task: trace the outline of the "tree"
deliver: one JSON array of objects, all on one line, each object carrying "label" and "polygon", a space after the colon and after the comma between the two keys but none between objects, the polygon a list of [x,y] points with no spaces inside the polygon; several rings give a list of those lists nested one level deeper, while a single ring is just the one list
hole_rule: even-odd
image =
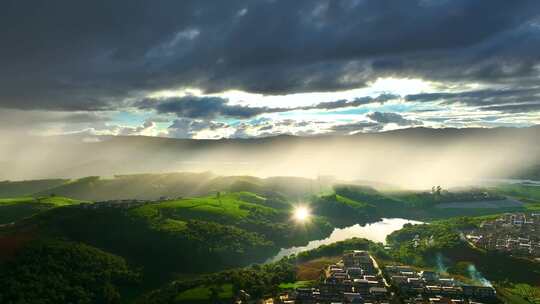
[{"label": "tree", "polygon": [[212,285],[209,289],[211,294],[210,295],[210,301],[213,303],[218,303],[219,301],[219,294],[221,291],[221,287],[215,286],[217,285]]}]

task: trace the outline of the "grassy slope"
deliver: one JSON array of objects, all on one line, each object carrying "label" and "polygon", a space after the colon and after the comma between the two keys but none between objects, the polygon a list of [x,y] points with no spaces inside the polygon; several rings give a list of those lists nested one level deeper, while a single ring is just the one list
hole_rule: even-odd
[{"label": "grassy slope", "polygon": [[508,300],[508,303],[517,304],[536,304],[540,303],[540,287],[537,287],[526,284],[506,284],[499,287],[498,290],[500,295],[504,298]]},{"label": "grassy slope", "polygon": [[163,174],[145,174],[119,175],[112,178],[88,177],[65,182],[56,186],[43,189],[37,192],[28,192],[28,194],[43,195],[53,194],[95,201],[118,199],[139,199],[156,200],[163,196],[172,198],[202,196],[221,191],[237,192],[246,191],[257,193],[266,197],[283,195],[289,198],[303,198],[311,192],[312,181],[307,179],[291,177],[276,177],[263,179],[251,176],[216,176],[209,173],[165,173]]},{"label": "grassy slope", "polygon": [[340,195],[336,195],[337,201],[349,206],[353,208],[364,208],[370,206],[370,205],[364,202],[358,201],[356,201]]},{"label": "grassy slope", "polygon": [[167,201],[147,205],[130,210],[130,214],[135,217],[143,219],[152,226],[159,229],[180,231],[186,226],[186,221],[195,219],[203,221],[214,222],[235,227],[260,234],[270,241],[274,242],[277,247],[281,247],[306,244],[310,240],[327,236],[331,232],[332,228],[328,222],[322,217],[314,217],[310,225],[303,227],[291,226],[290,213],[290,204],[287,210],[278,205],[279,209],[270,207],[268,201],[272,200],[250,192],[237,192],[211,196]]},{"label": "grassy slope", "polygon": [[219,197],[213,196],[198,198],[192,198],[166,201],[154,204],[150,204],[129,210],[130,214],[136,217],[143,219],[156,228],[167,230],[171,229],[176,230],[181,230],[185,225],[185,220],[194,220],[213,221],[225,224],[234,224],[239,220],[244,219],[252,213],[256,213],[260,215],[271,217],[278,213],[274,209],[253,203],[247,202],[248,200],[255,201],[261,201],[265,199],[252,193],[243,192],[239,193],[224,194]]},{"label": "grassy slope", "polygon": [[[302,280],[298,281],[290,283],[281,283],[279,286],[280,289],[285,290],[293,290],[299,288],[305,288],[309,287],[313,285],[314,281],[308,280]],[[320,273],[320,269],[322,269],[323,268],[318,268]]]},{"label": "grassy slope", "polygon": [[513,197],[526,203],[526,208],[532,210],[540,210],[540,186],[531,186],[516,184],[499,185],[493,190],[501,194]]},{"label": "grassy slope", "polygon": [[360,223],[366,223],[376,221],[380,218],[377,214],[375,206],[364,202],[352,199],[340,194],[334,193],[335,194],[323,195],[313,199],[311,205],[314,212],[316,215],[327,217],[330,222],[339,227]]},{"label": "grassy slope", "polygon": [[200,198],[193,198],[165,201],[160,203],[147,205],[137,208],[132,211],[133,214],[145,216],[152,216],[165,213],[171,217],[186,218],[192,218],[204,220],[207,219],[218,219],[223,218],[233,220],[244,218],[249,214],[248,208],[256,208],[260,212],[269,213],[274,211],[270,208],[266,207],[244,201],[244,199],[255,198],[264,199],[255,195],[246,193],[235,193],[231,194],[226,194],[219,196],[211,196]]},{"label": "grassy slope", "polygon": [[[92,216],[93,213],[104,214],[124,220],[128,221],[132,220],[136,223],[145,223],[151,228],[160,230],[164,232],[171,233],[177,232],[179,226],[184,226],[187,221],[194,220],[213,222],[218,222],[221,224],[233,224],[254,214],[271,217],[276,215],[277,211],[271,208],[248,202],[245,200],[265,200],[261,197],[250,193],[232,193],[219,196],[221,197],[212,196],[197,198],[190,198],[174,200],[168,200],[156,203],[152,203],[130,209],[126,211],[112,208],[103,208],[96,211],[76,209],[62,210],[62,214],[59,214],[47,216],[45,222],[54,223],[55,220],[70,216],[83,219],[85,215]],[[68,204],[70,200],[65,198],[56,197],[43,200],[49,202],[55,202],[57,205]]]},{"label": "grassy slope", "polygon": [[201,195],[211,190],[208,186],[209,181],[214,177],[210,174],[206,173],[169,173],[165,174],[145,174],[119,175],[112,178],[101,178],[96,176],[92,176],[69,181],[32,193],[36,195],[48,195],[53,194],[72,197],[80,199],[96,201],[119,199],[157,199],[163,196],[171,197]]},{"label": "grassy slope", "polygon": [[322,257],[300,263],[297,266],[297,279],[305,281],[317,280],[320,278],[322,270],[329,265],[335,264],[341,259],[341,255],[337,255],[333,257]]},{"label": "grassy slope", "polygon": [[30,203],[35,201],[36,199],[32,197],[16,197],[14,198],[4,198],[0,199],[0,206],[6,206],[15,204],[26,203]]},{"label": "grassy slope", "polygon": [[40,180],[18,181],[0,181],[0,198],[6,198],[26,196],[42,191],[59,186],[67,182],[69,180],[61,179],[48,179],[44,180]]},{"label": "grassy slope", "polygon": [[18,221],[22,219],[56,207],[80,204],[84,201],[75,200],[63,197],[41,197],[37,198],[31,197],[20,197],[16,198],[8,198],[0,199],[0,225]]},{"label": "grassy slope", "polygon": [[232,284],[223,284],[221,285],[216,285],[210,286],[204,285],[193,288],[182,292],[177,295],[175,299],[175,303],[192,303],[200,301],[206,301],[210,300],[212,292],[212,288],[215,288],[217,291],[217,298],[224,300],[225,299],[233,299],[233,288]]}]

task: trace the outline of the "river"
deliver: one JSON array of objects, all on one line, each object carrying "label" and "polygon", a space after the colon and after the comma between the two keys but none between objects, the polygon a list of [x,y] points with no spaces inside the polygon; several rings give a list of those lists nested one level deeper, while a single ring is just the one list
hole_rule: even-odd
[{"label": "river", "polygon": [[406,223],[417,224],[421,224],[422,222],[398,218],[384,218],[380,221],[376,222],[364,225],[364,226],[357,224],[343,228],[335,228],[329,237],[323,239],[310,241],[306,246],[283,248],[273,257],[268,260],[271,261],[276,261],[286,256],[309,250],[314,249],[320,246],[329,244],[355,237],[367,239],[376,242],[384,243],[387,235],[391,234],[393,232],[402,228]]}]

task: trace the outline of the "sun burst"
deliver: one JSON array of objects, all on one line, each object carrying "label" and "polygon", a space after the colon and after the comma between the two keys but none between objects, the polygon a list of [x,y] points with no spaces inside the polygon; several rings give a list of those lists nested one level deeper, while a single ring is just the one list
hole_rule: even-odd
[{"label": "sun burst", "polygon": [[293,219],[298,222],[303,223],[307,221],[311,218],[311,211],[308,207],[304,206],[298,206],[294,208],[293,213]]}]

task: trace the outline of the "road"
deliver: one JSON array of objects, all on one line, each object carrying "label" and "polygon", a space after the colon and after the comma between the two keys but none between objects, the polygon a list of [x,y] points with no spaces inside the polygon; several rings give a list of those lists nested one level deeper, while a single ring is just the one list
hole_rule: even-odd
[{"label": "road", "polygon": [[379,266],[377,262],[374,257],[371,254],[369,255],[374,265],[374,266],[378,271],[377,275],[381,276],[382,279],[386,287],[390,287],[390,286],[383,275],[382,271]]}]

